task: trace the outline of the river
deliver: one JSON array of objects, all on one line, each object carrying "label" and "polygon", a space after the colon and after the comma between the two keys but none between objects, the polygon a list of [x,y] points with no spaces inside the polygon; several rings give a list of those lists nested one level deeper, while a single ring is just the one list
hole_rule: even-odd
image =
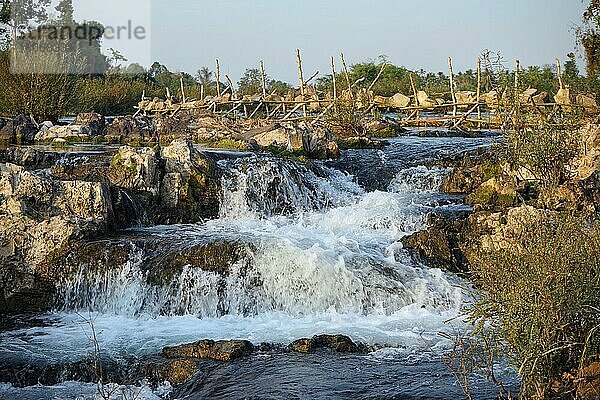
[{"label": "river", "polygon": [[[447,169],[434,166],[434,161],[493,143],[494,138],[428,138],[405,136],[394,139],[382,150],[344,150],[341,160],[316,163],[313,167],[264,155],[244,154],[224,157],[219,163],[223,170],[220,218],[200,224],[136,228],[104,241],[107,252],[117,247],[127,252],[123,262],[103,268],[82,267],[78,274],[62,282],[55,312],[6,322],[0,333],[0,365],[38,366],[77,362],[92,351],[88,319],[93,321],[103,357],[124,365],[132,359],[159,352],[162,347],[206,339],[246,339],[256,344],[276,344],[270,349],[230,363],[202,361],[200,371],[185,385],[173,389],[168,383],[157,388],[142,384],[128,388],[140,399],[447,399],[462,398],[462,390],[441,358],[453,344],[442,333],[452,335],[466,328],[458,316],[465,301],[466,282],[452,274],[417,263],[401,245],[400,238],[426,228],[428,214],[436,212],[452,213],[466,210],[460,199],[440,193]],[[191,249],[214,242],[235,244],[235,257],[221,257],[227,265],[216,265],[214,271],[187,266],[157,283],[147,277]],[[100,398],[95,384],[66,381],[57,385],[20,388],[0,383],[0,399],[75,399]],[[318,353],[306,355],[285,351],[283,347],[295,339],[319,334],[345,334],[370,349],[361,354]],[[476,399],[495,399],[497,391],[481,377],[473,376]]]}]

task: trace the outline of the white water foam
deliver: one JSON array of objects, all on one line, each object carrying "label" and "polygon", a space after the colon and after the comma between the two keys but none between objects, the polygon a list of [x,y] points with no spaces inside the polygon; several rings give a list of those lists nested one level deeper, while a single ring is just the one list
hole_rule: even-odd
[{"label": "white water foam", "polygon": [[[426,227],[426,217],[437,205],[433,199],[445,170],[420,168],[400,172],[390,187],[390,192],[363,193],[347,175],[333,173],[330,180],[309,174],[310,185],[304,182],[284,192],[292,196],[269,204],[291,203],[317,187],[329,197],[318,196],[296,208],[291,215],[272,215],[276,207],[256,208],[249,198],[261,205],[264,196],[274,199],[272,190],[256,189],[242,184],[225,186],[223,200],[226,213],[222,218],[194,227],[176,227],[184,231],[198,229],[236,240],[243,238],[254,246],[249,259],[233,266],[227,276],[189,266],[162,287],[146,282],[141,249],[133,246],[127,263],[96,275],[82,268],[80,275],[64,283],[65,311],[53,315],[58,321],[50,326],[2,333],[2,351],[21,357],[28,357],[49,362],[80,356],[89,343],[79,314],[91,308],[102,347],[117,356],[127,354],[152,354],[164,346],[193,341],[203,338],[222,339],[242,338],[257,342],[287,343],[295,339],[321,333],[341,333],[368,344],[380,343],[411,348],[429,348],[443,342],[437,331],[449,329],[444,322],[458,314],[463,298],[458,279],[439,270],[415,265],[399,241],[404,236]],[[252,181],[234,174],[235,182]],[[61,345],[68,342],[73,352]]]}]

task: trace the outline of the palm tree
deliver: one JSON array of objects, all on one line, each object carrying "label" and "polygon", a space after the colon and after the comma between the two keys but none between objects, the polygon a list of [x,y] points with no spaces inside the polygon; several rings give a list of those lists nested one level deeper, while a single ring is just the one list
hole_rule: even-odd
[{"label": "palm tree", "polygon": [[206,86],[212,81],[212,76],[213,74],[208,67],[202,67],[197,73],[196,77],[199,83]]}]

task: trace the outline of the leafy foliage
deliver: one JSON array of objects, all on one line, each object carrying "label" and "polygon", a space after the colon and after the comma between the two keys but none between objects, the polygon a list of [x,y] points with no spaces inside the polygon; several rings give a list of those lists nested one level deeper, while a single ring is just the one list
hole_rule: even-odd
[{"label": "leafy foliage", "polygon": [[474,335],[493,347],[487,347],[487,351],[499,352],[509,357],[510,362],[518,369],[522,379],[522,396],[529,399],[566,398],[575,398],[576,378],[580,369],[597,360],[600,354],[600,224],[596,221],[587,221],[579,216],[564,214],[553,219],[545,218],[530,221],[521,229],[514,248],[488,251],[479,250],[472,258],[472,275],[480,296],[468,309],[468,315],[476,327]]}]

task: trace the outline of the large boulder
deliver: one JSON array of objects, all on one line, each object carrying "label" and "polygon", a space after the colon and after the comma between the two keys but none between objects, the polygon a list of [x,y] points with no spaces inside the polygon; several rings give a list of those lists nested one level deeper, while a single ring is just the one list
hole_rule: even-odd
[{"label": "large boulder", "polygon": [[173,347],[166,347],[162,349],[162,353],[165,357],[174,358],[209,359],[220,361],[230,361],[250,355],[254,351],[254,347],[252,343],[246,340],[215,341],[211,340],[201,340],[196,342]]},{"label": "large boulder", "polygon": [[467,271],[467,262],[460,245],[462,239],[461,234],[464,224],[463,219],[456,219],[452,216],[437,216],[433,215],[430,219],[429,223],[430,227],[424,231],[420,231],[405,237],[401,240],[403,247],[411,251],[413,257],[429,266],[446,270],[458,273],[463,273]]},{"label": "large boulder", "polygon": [[76,118],[74,124],[81,126],[81,132],[86,134],[92,138],[96,136],[103,135],[106,126],[106,122],[105,118],[101,115],[97,113],[79,113]]},{"label": "large boulder", "polygon": [[131,190],[141,195],[150,220],[155,223],[165,224],[178,223],[193,223],[206,219],[215,218],[218,214],[220,190],[220,172],[214,160],[195,149],[189,141],[177,140],[158,151],[147,148],[134,149],[126,146],[120,149],[113,159],[111,169],[108,175],[111,182],[118,187]]},{"label": "large boulder", "polygon": [[20,115],[12,119],[0,119],[0,142],[7,143],[30,144],[34,141],[38,129],[38,125],[32,117],[24,115]]},{"label": "large boulder", "polygon": [[0,164],[0,276],[2,276],[0,288],[0,312],[37,310],[49,307],[55,278],[53,268],[54,262],[88,239],[106,233],[113,222],[113,214],[110,189],[106,183],[74,181],[56,181],[38,176],[18,166],[10,164]]},{"label": "large boulder", "polygon": [[104,139],[112,143],[126,143],[134,145],[138,145],[145,141],[155,141],[156,137],[154,127],[152,121],[145,117],[140,116],[134,117],[132,116],[116,117],[105,129]]},{"label": "large boulder", "polygon": [[35,141],[38,142],[57,143],[86,141],[90,139],[88,133],[83,130],[81,125],[69,125],[67,126],[53,126],[49,128],[40,130],[35,136]]},{"label": "large boulder", "polygon": [[311,338],[305,338],[299,339],[291,343],[290,347],[293,351],[301,353],[311,353],[320,349],[328,349],[343,353],[354,353],[359,351],[359,346],[352,341],[352,339],[347,336],[341,335],[316,335]]}]

